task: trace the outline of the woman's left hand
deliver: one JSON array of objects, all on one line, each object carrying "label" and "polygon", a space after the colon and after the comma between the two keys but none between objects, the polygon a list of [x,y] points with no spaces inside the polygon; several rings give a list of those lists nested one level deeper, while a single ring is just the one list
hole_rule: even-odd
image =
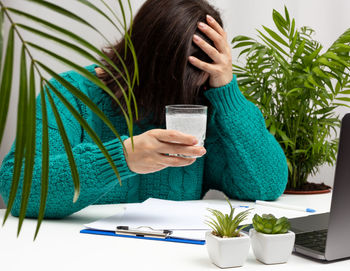
[{"label": "woman's left hand", "polygon": [[202,39],[198,36],[194,35],[193,39],[194,43],[202,49],[213,61],[213,63],[204,62],[195,57],[191,56],[189,58],[190,63],[200,69],[208,73],[210,77],[209,79],[209,83],[211,87],[219,87],[223,86],[227,84],[231,81],[233,77],[232,72],[232,64],[231,49],[227,41],[227,34],[222,28],[211,16],[207,15],[207,24],[200,22],[197,27],[205,34],[214,42],[215,48]]}]

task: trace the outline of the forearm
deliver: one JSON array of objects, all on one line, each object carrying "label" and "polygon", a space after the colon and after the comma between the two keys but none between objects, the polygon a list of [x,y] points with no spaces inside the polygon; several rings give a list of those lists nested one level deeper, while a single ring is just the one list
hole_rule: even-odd
[{"label": "forearm", "polygon": [[286,159],[282,149],[275,139],[266,128],[263,116],[257,107],[253,104],[245,99],[240,92],[235,78],[231,83],[219,89],[211,89],[207,95],[208,99],[211,101],[216,113],[213,121],[225,155],[226,161],[225,173],[221,177],[223,191],[228,194],[243,199],[275,199],[283,193],[287,180],[288,173]]},{"label": "forearm", "polygon": [[[67,156],[65,153],[50,155],[49,160],[49,188],[45,212],[45,218],[59,218],[67,216],[87,206],[92,204],[111,189],[115,185],[119,185],[118,180],[108,162],[95,144],[89,143],[83,143],[73,147],[73,153],[79,174],[80,184],[80,195],[77,202],[73,203],[74,188]],[[32,184],[26,217],[37,217],[40,205],[41,183],[41,153],[37,151],[33,173]],[[128,169],[120,142],[116,139],[104,144],[112,157],[119,172],[122,181],[136,174]],[[13,151],[4,160],[0,173],[0,192],[7,203],[11,187],[13,170],[14,158]],[[21,181],[11,213],[15,216],[19,215],[21,199],[22,184]],[[120,193],[126,193],[121,190]],[[122,194],[119,198],[123,198]],[[23,177],[23,171],[21,177]]]}]

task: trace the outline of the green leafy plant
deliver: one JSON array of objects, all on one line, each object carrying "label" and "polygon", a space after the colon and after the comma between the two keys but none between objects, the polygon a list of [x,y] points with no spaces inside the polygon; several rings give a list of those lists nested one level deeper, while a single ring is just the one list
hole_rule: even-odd
[{"label": "green leafy plant", "polygon": [[209,226],[213,229],[212,233],[217,236],[222,238],[239,237],[241,230],[249,225],[244,225],[240,227],[239,226],[248,216],[251,209],[238,213],[234,218],[233,215],[235,210],[232,206],[228,198],[226,199],[230,207],[230,214],[224,214],[217,210],[209,208],[208,209],[212,214],[216,218],[211,218],[205,222]]},{"label": "green leafy plant", "polygon": [[241,65],[233,65],[233,73],[237,75],[239,86],[245,96],[259,107],[265,117],[266,125],[270,132],[278,140],[284,151],[287,159],[289,174],[287,188],[302,190],[303,185],[307,183],[307,179],[310,174],[315,174],[320,166],[325,163],[333,165],[336,158],[337,148],[337,139],[331,139],[333,130],[337,137],[337,129],[340,125],[339,117],[334,110],[339,106],[350,106],[343,102],[349,102],[350,98],[343,95],[350,95],[350,84],[349,80],[350,70],[350,29],[346,30],[326,51],[319,42],[313,39],[314,30],[305,26],[297,29],[295,19],[290,18],[286,6],[284,17],[274,9],[272,16],[277,32],[263,25],[264,32],[257,29],[261,42],[246,36],[237,36],[232,40],[233,48],[241,50],[238,57],[244,56],[246,62]]},{"label": "green leafy plant", "polygon": [[[98,48],[78,34],[62,27],[56,22],[49,21],[27,11],[12,7],[0,0],[0,67],[1,71],[0,94],[0,143],[2,143],[12,90],[19,92],[14,170],[11,190],[3,224],[7,220],[13,205],[19,185],[22,165],[24,161],[23,188],[19,218],[18,231],[19,235],[26,212],[30,192],[36,146],[36,90],[40,88],[42,115],[42,140],[41,151],[42,158],[41,199],[37,227],[34,240],[37,236],[44,215],[48,190],[49,162],[49,146],[46,95],[54,113],[69,162],[75,192],[73,202],[78,200],[80,188],[79,177],[75,162],[69,142],[57,108],[51,96],[56,95],[65,106],[86,131],[105,156],[120,182],[120,177],[117,169],[110,155],[94,131],[75,109],[45,77],[42,72],[46,72],[64,86],[70,93],[89,107],[111,130],[122,143],[121,138],[111,122],[105,115],[91,100],[75,87],[49,67],[49,64],[35,58],[33,52],[43,53],[51,57],[50,61],[58,61],[80,73],[107,93],[120,105],[119,101],[108,87],[100,80],[77,63],[48,48],[42,40],[52,41],[91,62],[97,64],[108,72],[115,80],[117,84],[121,86],[112,72],[99,59],[103,59],[113,67],[125,82],[127,86],[124,96],[128,110],[121,109],[126,121],[131,139],[133,130],[133,109],[137,118],[137,108],[135,98],[132,91],[133,87],[138,81],[138,69],[136,55],[130,38],[132,21],[132,13],[130,1],[127,1],[131,19],[129,31],[127,27],[126,11],[121,0],[117,1],[121,16],[117,15],[115,11],[104,0],[100,0],[100,5],[103,9],[96,5],[96,1],[75,0],[95,13],[94,20],[104,20],[113,26],[118,33],[125,37],[125,52],[131,53],[134,58],[134,71],[128,71],[123,60],[123,55],[116,53],[122,64],[122,67],[118,67]],[[25,0],[71,20],[88,28],[96,34],[96,38],[101,37],[107,45],[111,46],[111,43],[100,30],[81,16],[66,9],[60,5],[43,0]],[[28,20],[37,27],[27,25],[13,20],[16,16]],[[6,43],[3,39],[5,18],[8,22],[9,28]],[[18,65],[21,71],[14,70],[15,58],[16,53],[20,54]],[[30,40],[24,38],[23,32],[29,32],[34,38]],[[17,35],[21,52],[16,52],[15,47],[17,42],[14,35]],[[12,89],[12,83],[15,80],[19,81],[19,89]],[[2,55],[5,42],[6,46],[4,58]],[[48,86],[53,92],[48,92]]]},{"label": "green leafy plant", "polygon": [[282,217],[278,219],[273,215],[271,214],[263,214],[261,217],[257,214],[255,214],[252,221],[253,222],[253,226],[256,231],[266,234],[280,234],[287,233],[290,228],[290,223],[286,217]]}]

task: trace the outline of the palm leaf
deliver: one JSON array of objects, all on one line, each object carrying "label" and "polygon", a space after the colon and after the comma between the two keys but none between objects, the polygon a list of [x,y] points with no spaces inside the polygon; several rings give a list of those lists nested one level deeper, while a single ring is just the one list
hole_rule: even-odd
[{"label": "palm leaf", "polygon": [[28,2],[32,2],[42,6],[51,10],[64,16],[72,19],[76,21],[82,23],[80,24],[86,25],[94,29],[96,29],[94,26],[84,19],[77,15],[62,7],[63,6],[56,5],[50,2],[48,2],[44,0],[27,0]]},{"label": "palm leaf", "polygon": [[268,34],[274,39],[278,42],[282,44],[287,47],[288,47],[288,45],[286,41],[275,32],[269,28],[264,26],[263,27]]},{"label": "palm leaf", "polygon": [[119,172],[118,171],[111,156],[110,156],[108,152],[105,148],[102,142],[87,122],[81,115],[67,100],[48,80],[47,83],[56,95],[66,107],[78,121],[86,131],[100,149],[103,154],[104,154],[112,168],[117,176],[120,183],[121,184]]},{"label": "palm leaf", "polygon": [[126,25],[127,26],[126,20],[126,16],[123,5],[121,0],[118,0],[118,2],[120,9],[122,13],[123,21],[123,25],[125,26],[124,33],[128,32],[127,31]]},{"label": "palm leaf", "polygon": [[[122,22],[113,10],[105,1],[101,0],[101,1],[104,5],[114,16],[119,23],[123,28],[124,32],[123,33],[119,26],[115,24],[113,20],[109,17],[99,8],[95,5],[88,1],[84,0],[77,0],[81,3],[89,7],[97,12],[107,19],[117,30],[121,35],[125,35],[125,40],[127,41],[125,45],[130,48],[130,50],[133,56],[134,62],[134,76],[132,82],[133,82],[131,88],[133,88],[135,82],[138,81],[139,74],[138,73],[138,68],[136,54],[131,41],[130,34],[131,36],[132,18],[132,12],[130,2],[129,0],[128,2],[130,13],[131,20],[130,21],[130,32],[129,34],[126,28],[126,20],[127,19],[123,18],[124,22],[125,23]],[[137,110],[136,101],[134,101],[135,108],[135,114],[137,117]],[[123,11],[123,17],[125,16],[124,8]],[[133,94],[131,91],[131,96],[133,96]],[[121,4],[121,8],[123,8],[123,7]]]},{"label": "palm leaf", "polygon": [[[32,43],[33,42],[27,42],[27,44],[52,56],[56,59],[73,68],[78,71],[82,74],[88,79],[107,92],[118,104],[121,109],[122,112],[126,121],[129,131],[130,134],[132,134],[132,124],[130,120],[132,116],[132,114],[127,115],[129,114],[122,108],[122,106],[120,102],[106,85],[104,84],[87,70],[79,65],[76,64],[68,59],[63,57],[40,46]],[[130,105],[129,103],[128,109],[130,110]]]},{"label": "palm leaf", "polygon": [[66,88],[73,95],[79,99],[93,111],[110,129],[114,134],[121,142],[124,150],[125,150],[125,147],[119,134],[115,128],[112,123],[108,118],[95,103],[94,103],[82,92],[69,82],[62,77],[60,76],[51,69],[46,65],[40,62],[37,63],[54,78]]},{"label": "palm leaf", "polygon": [[[76,0],[84,5],[85,5],[94,10],[102,16],[112,24],[117,30],[120,35],[123,35],[125,31],[123,32],[117,24],[109,17],[98,7],[92,3],[88,1],[84,0]],[[109,11],[115,14],[108,4],[107,4],[102,0],[101,1],[109,10]],[[123,24],[118,17],[119,16],[115,16],[115,17],[119,23],[123,28]]]},{"label": "palm leaf", "polygon": [[[21,24],[17,24],[19,28],[23,28],[31,32],[58,42],[59,43],[75,51],[79,54],[88,59],[94,62],[100,62],[95,57],[85,50],[73,44],[49,34]],[[99,108],[93,103],[91,101],[87,96],[72,85],[67,82],[63,86],[67,87],[66,84],[68,84],[74,89],[73,95],[77,97],[93,111],[98,113],[97,114],[107,125],[120,140],[122,140],[112,124],[109,120]],[[62,83],[62,77],[59,76],[46,66],[46,69],[50,70],[50,75]],[[101,62],[101,66],[105,66],[102,64]]]},{"label": "palm leaf", "polygon": [[[112,73],[103,63],[88,52],[77,46],[72,43],[66,41],[50,34],[44,32],[22,24],[18,24],[18,26],[40,36],[54,41],[70,49],[75,51],[79,54],[88,59],[98,64],[111,75],[119,87],[121,89],[128,108],[128,112],[131,112],[130,102],[132,97],[133,100],[135,113],[136,118],[138,118],[138,113],[136,101],[135,97],[132,91],[136,79],[138,83],[138,68],[136,54],[130,39],[129,46],[133,55],[135,71],[133,80],[131,86],[129,81],[130,77],[126,78],[122,73],[108,57],[95,47],[81,38],[77,35],[73,33],[62,28],[56,26],[47,21],[42,20],[35,17],[29,14],[13,9],[8,9],[13,12],[26,17],[34,21],[49,27],[49,28],[69,37],[96,53],[101,57],[108,63],[120,74],[122,78],[127,84],[129,91],[130,96],[128,98],[122,86]],[[129,134],[132,135],[132,127],[130,127],[129,123],[132,123],[132,114],[127,115],[123,108],[120,105],[120,103],[109,90],[107,92],[118,104],[122,110],[126,119],[130,116],[131,120],[127,122],[129,129]],[[132,144],[134,139],[131,136]]]},{"label": "palm leaf", "polygon": [[[60,13],[60,14],[69,18],[74,19],[80,22],[94,30],[100,34],[110,46],[118,58],[124,70],[126,77],[125,82],[126,80],[129,91],[134,103],[134,108],[136,108],[135,113],[137,118],[137,107],[135,98],[133,94],[132,89],[130,86],[130,76],[127,68],[122,58],[112,45],[111,45],[106,37],[97,29],[92,25],[85,20],[71,12],[61,7],[51,3],[41,0],[27,0],[43,6],[56,12]],[[134,59],[135,72],[136,70],[132,84],[137,80],[138,82],[138,68],[137,64],[136,55],[133,48],[132,50]],[[131,112],[130,103],[131,98],[130,97],[126,103],[129,112]],[[130,126],[128,120],[127,122],[128,124],[129,134],[132,135],[132,127]],[[113,65],[116,70],[123,76],[123,73],[117,68]],[[125,95],[123,88],[119,85],[118,81],[116,81],[123,93]],[[27,14],[30,19],[37,19],[33,16]],[[131,40],[127,38],[127,44],[132,44]],[[46,21],[46,25],[54,26],[54,25]],[[128,37],[127,31],[125,31],[125,36]],[[130,114],[129,118],[132,118],[132,114]],[[134,141],[131,135],[131,137],[132,142]],[[14,9],[8,9],[12,11]],[[18,13],[24,13],[16,11]],[[63,32],[68,32],[67,30]],[[122,5],[121,3],[118,4]],[[40,20],[43,21],[45,20]],[[125,28],[126,30],[126,25]]]},{"label": "palm leaf", "polygon": [[[3,28],[4,14],[4,10],[2,7],[0,10],[0,63],[2,63],[3,46]],[[0,69],[1,71],[1,66]]]},{"label": "palm leaf", "polygon": [[[84,25],[89,27],[97,32],[107,41],[109,45],[111,45],[106,37],[100,31],[87,21],[79,16],[62,7],[46,1],[44,0],[26,0],[32,2],[33,2],[51,10],[60,14],[83,24]],[[123,60],[120,56],[118,52],[115,50],[113,46],[111,46],[111,47],[116,54],[120,61],[124,69],[125,74],[127,75],[128,81],[129,83],[129,73]],[[122,3],[119,3],[122,8]],[[124,12],[122,12],[124,17],[125,16]],[[126,25],[125,28],[126,29]]]},{"label": "palm leaf", "polygon": [[[51,107],[54,114],[61,138],[62,139],[69,163],[72,175],[72,177],[74,185],[74,193],[73,202],[76,202],[78,199],[80,191],[80,187],[79,176],[74,158],[70,145],[67,134],[64,127],[63,123],[56,106],[54,101],[49,91],[45,90],[45,92],[48,96]],[[48,86],[53,90],[55,89],[50,82],[47,81]]]},{"label": "palm leaf", "polygon": [[0,142],[2,142],[3,135],[5,127],[7,116],[12,82],[13,63],[14,59],[14,29],[13,25],[10,29],[8,37],[7,46],[4,65],[3,68],[3,72],[1,80],[0,91],[0,98],[1,96],[0,103]]},{"label": "palm leaf", "polygon": [[[272,15],[276,26],[282,35],[267,28],[262,27],[269,35],[258,32],[264,44],[268,45],[270,49],[267,51],[257,42],[240,49],[240,55],[244,53],[248,56],[245,66],[235,65],[233,70],[238,73],[244,94],[250,100],[258,105],[264,115],[267,127],[281,145],[285,152],[289,171],[288,187],[298,187],[307,181],[307,176],[316,170],[322,164],[331,162],[336,152],[336,144],[330,144],[329,139],[331,130],[335,131],[339,121],[335,116],[335,106],[340,106],[344,103],[349,101],[347,87],[349,81],[350,57],[350,29],[346,30],[325,53],[321,54],[322,47],[320,43],[314,40],[312,36],[313,30],[307,27],[296,28],[295,19],[289,17],[288,9],[285,7],[284,17],[274,10]],[[285,54],[284,48],[281,44],[287,47],[290,55]],[[249,36],[240,42],[249,41]],[[232,47],[237,44],[233,38]],[[345,90],[344,97],[340,92]],[[342,102],[334,103],[338,99]]]},{"label": "palm leaf", "polygon": [[273,19],[276,26],[281,33],[288,38],[288,35],[285,28],[285,24],[281,21],[277,15],[278,12],[274,10],[273,13]]},{"label": "palm leaf", "polygon": [[[34,241],[35,240],[39,232],[40,227],[45,213],[46,202],[48,191],[49,166],[49,148],[48,125],[47,112],[46,105],[46,101],[43,82],[42,81],[40,85],[41,89],[40,94],[41,99],[42,119],[42,164],[41,185],[41,189],[40,206],[37,225],[34,237]],[[31,79],[30,77],[31,82],[34,81],[34,69],[32,64],[31,69]]]},{"label": "palm leaf", "polygon": [[[130,83],[119,68],[115,65],[111,59],[110,59],[97,48],[90,43],[86,41],[82,38],[74,33],[40,18],[34,16],[25,12],[16,9],[10,8],[6,8],[10,11],[14,13],[22,16],[46,27],[58,33],[59,34],[70,38],[82,46],[92,51],[105,60],[109,64],[120,74],[122,79],[124,80],[128,87],[130,87]],[[107,71],[116,81],[116,82],[122,91],[123,89],[119,82],[115,78],[110,70],[101,62],[97,59],[93,60]],[[52,39],[52,35],[45,33],[47,35],[41,34],[41,36]],[[42,31],[36,30],[36,34],[44,33]],[[31,27],[25,26],[26,30],[30,31]],[[126,97],[124,90],[123,92],[124,97]],[[54,40],[58,43],[58,38]],[[67,46],[63,42],[62,45]],[[74,46],[73,49],[78,47]]]},{"label": "palm leaf", "polygon": [[290,24],[290,18],[288,10],[286,6],[284,6],[286,21],[286,22],[289,26]]},{"label": "palm leaf", "polygon": [[292,21],[291,30],[290,28],[289,38],[288,36],[289,40],[293,40],[294,35],[295,33],[294,34],[295,26],[295,20],[293,17]]},{"label": "palm leaf", "polygon": [[133,18],[133,13],[132,9],[131,2],[130,0],[127,0],[129,9],[130,17],[130,25],[129,32],[130,30],[130,35],[132,34]]},{"label": "palm leaf", "polygon": [[259,32],[260,36],[260,37],[265,43],[269,44],[272,48],[276,48],[278,51],[282,53],[288,57],[289,56],[287,52],[284,50],[276,43],[261,32],[262,31],[256,30]]},{"label": "palm leaf", "polygon": [[[18,236],[20,232],[26,213],[30,193],[34,163],[35,154],[36,146],[36,103],[35,84],[32,80],[29,90],[29,94],[27,108],[27,115],[26,122],[27,120],[26,133],[25,160],[24,176],[23,181],[23,186],[21,202],[17,235]],[[23,80],[23,84],[26,91],[28,86],[26,60],[26,56],[24,46],[22,47],[21,66],[21,83]]]},{"label": "palm leaf", "polygon": [[[26,120],[27,112],[28,99],[27,90],[27,82],[25,76],[25,66],[21,64],[21,76],[19,92],[19,96],[17,110],[18,114],[17,115],[17,127],[16,134],[15,151],[14,172],[12,177],[12,181],[7,208],[5,214],[3,223],[5,223],[9,215],[16,197],[16,192],[19,184],[19,180],[21,172],[22,164],[24,156],[24,152],[26,143],[25,131],[27,130],[27,118]],[[23,54],[23,46],[22,48],[22,56]],[[23,58],[20,59],[23,61]]]},{"label": "palm leaf", "polygon": [[[135,50],[131,41],[132,23],[133,22],[132,15],[132,11],[130,1],[128,0],[129,9],[130,13],[130,28],[129,33],[124,28],[125,35],[126,45],[128,45],[132,54],[134,63],[134,74],[131,88],[133,88],[135,83],[139,84],[139,74],[137,62],[137,57],[135,51]],[[101,1],[114,16],[121,25],[122,23],[116,14],[105,1],[101,0]],[[135,114],[136,118],[138,118],[138,112],[136,104],[136,100],[134,95],[132,91],[130,96],[133,98]]]},{"label": "palm leaf", "polygon": [[[0,59],[3,69],[0,88],[0,104],[1,108],[0,117],[0,142],[1,142],[6,121],[12,82],[14,59],[14,31],[18,35],[22,46],[20,82],[20,93],[18,103],[18,113],[14,171],[7,209],[4,221],[5,222],[12,208],[17,192],[22,166],[23,157],[25,157],[23,187],[19,219],[18,234],[19,234],[25,216],[30,193],[32,175],[33,171],[35,150],[35,124],[36,120],[35,93],[35,70],[39,73],[41,85],[42,135],[42,160],[41,193],[40,207],[34,240],[37,236],[44,216],[48,187],[49,165],[49,147],[46,94],[58,126],[71,169],[74,186],[74,203],[78,198],[80,186],[78,173],[71,148],[61,119],[51,94],[44,86],[44,81],[89,134],[105,156],[119,179],[119,174],[110,156],[97,136],[75,109],[53,85],[42,76],[39,67],[45,70],[75,96],[90,108],[112,131],[121,141],[120,136],[109,120],[97,106],[84,94],[67,81],[51,70],[44,64],[34,59],[30,51],[31,47],[37,49],[70,66],[102,89],[115,100],[120,107],[128,125],[129,133],[132,139],[132,129],[133,115],[131,111],[131,100],[134,104],[135,114],[137,118],[137,105],[132,89],[136,82],[138,83],[138,68],[136,54],[130,38],[132,26],[130,26],[130,32],[127,31],[126,22],[126,15],[122,2],[118,1],[122,14],[122,20],[118,20],[124,32],[126,44],[134,59],[134,67],[133,78],[131,78],[123,59],[100,31],[81,17],[69,11],[62,7],[43,0],[26,0],[42,6],[85,25],[92,29],[106,40],[109,45],[115,52],[120,61],[122,68],[116,67],[113,61],[91,44],[79,36],[52,23],[20,10],[4,6],[0,1],[0,35],[1,39],[0,48],[2,48],[2,30],[4,15],[10,22],[10,29],[8,37],[5,58],[0,55]],[[54,41],[70,49],[102,67],[106,72],[110,74],[122,90],[127,107],[127,113],[121,106],[120,102],[111,91],[100,80],[85,69],[53,52],[31,42],[25,41],[21,35],[20,29],[28,31],[35,35]],[[77,45],[58,37],[26,25],[15,23],[11,18],[12,13],[16,14],[31,20],[59,33],[60,36],[65,36],[74,41]],[[128,88],[128,95],[110,70],[87,50],[94,53],[104,60],[117,72]],[[30,58],[29,97],[28,96],[28,85],[26,65],[22,65],[26,60],[26,55]],[[97,12],[95,5],[88,5]],[[29,131],[28,135],[24,138],[24,131]],[[109,21],[108,16],[99,13]],[[131,12],[131,5],[129,0],[128,5]],[[78,1],[87,4],[88,1]],[[31,127],[24,126],[23,122]]]}]

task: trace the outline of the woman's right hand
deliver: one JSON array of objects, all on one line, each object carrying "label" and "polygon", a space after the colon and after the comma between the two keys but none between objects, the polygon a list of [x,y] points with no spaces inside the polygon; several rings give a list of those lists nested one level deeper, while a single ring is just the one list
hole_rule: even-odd
[{"label": "woman's right hand", "polygon": [[154,129],[133,137],[134,145],[134,149],[132,149],[131,139],[129,138],[124,141],[124,143],[127,153],[125,156],[126,161],[130,170],[136,173],[145,174],[159,171],[167,167],[180,167],[187,166],[195,162],[196,158],[186,158],[174,156],[169,156],[166,154],[179,154],[189,156],[203,156],[206,152],[205,148],[201,146],[194,146],[199,142],[194,136],[185,134],[175,130]]}]

